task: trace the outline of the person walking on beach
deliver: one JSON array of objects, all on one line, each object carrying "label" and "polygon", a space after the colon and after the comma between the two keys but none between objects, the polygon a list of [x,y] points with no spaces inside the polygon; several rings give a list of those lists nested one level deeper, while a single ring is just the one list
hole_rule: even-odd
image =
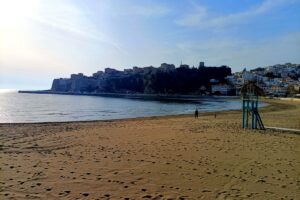
[{"label": "person walking on beach", "polygon": [[195,112],[195,118],[198,118],[198,109],[196,109]]}]

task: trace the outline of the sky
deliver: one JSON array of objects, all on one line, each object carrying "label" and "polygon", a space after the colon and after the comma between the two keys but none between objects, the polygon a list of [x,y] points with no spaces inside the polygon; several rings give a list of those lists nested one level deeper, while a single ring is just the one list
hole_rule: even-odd
[{"label": "sky", "polygon": [[233,72],[240,71],[245,67],[249,69],[287,62],[300,64],[300,0],[163,0],[17,0],[0,0],[0,89],[9,88],[28,90],[43,89],[50,89],[53,78],[68,77],[73,73],[81,72],[88,75],[100,70],[110,67],[121,70],[135,66],[143,67],[152,65],[158,67],[162,62],[171,63],[177,66],[182,63],[197,67],[200,61],[204,61],[207,66],[229,65]]}]

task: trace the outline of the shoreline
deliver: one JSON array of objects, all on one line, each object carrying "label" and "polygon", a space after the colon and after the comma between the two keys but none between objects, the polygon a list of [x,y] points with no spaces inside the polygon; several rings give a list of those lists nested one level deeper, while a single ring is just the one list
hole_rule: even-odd
[{"label": "shoreline", "polygon": [[[0,124],[23,124],[46,123],[64,123],[81,122],[85,121],[90,122],[101,121],[122,120],[127,119],[159,117],[165,116],[186,115],[193,114],[195,107],[199,105],[201,110],[202,102],[206,102],[213,101],[213,106],[203,107],[203,112],[213,113],[222,110],[227,110],[238,109],[240,99],[237,97],[234,98],[230,97],[207,97],[185,96],[169,96],[163,97],[155,95],[152,95],[148,98],[139,95],[134,98],[134,100],[125,100],[129,98],[117,97],[118,96],[113,97],[122,103],[123,100],[126,106],[127,101],[135,108],[135,101],[139,104],[144,104],[145,101],[146,108],[145,111],[136,111],[132,114],[126,114],[126,107],[124,110],[122,107],[118,108],[118,112],[114,114],[107,114],[100,109],[105,109],[105,108],[94,109],[95,113],[87,113],[91,116],[81,118],[81,113],[73,110],[72,111],[70,116],[64,109],[54,109],[57,114],[53,116],[45,112],[40,118],[35,116],[31,117],[30,112],[23,118],[20,116],[13,117],[14,113],[12,112],[7,115],[12,117],[3,118]],[[16,98],[35,98],[35,95],[26,96],[18,95],[17,93],[13,92]],[[146,104],[161,104],[162,110],[157,105],[156,111]],[[67,98],[78,100],[85,100],[85,98],[80,98],[80,94],[78,98],[70,96]],[[224,106],[220,108],[217,107],[218,102],[229,105],[228,107]],[[97,104],[97,97],[94,96],[86,100],[94,100]],[[177,104],[175,108],[170,107],[167,103]],[[59,112],[66,113],[67,116],[59,116]],[[49,93],[49,98],[55,97],[50,95],[57,95]],[[59,100],[64,100],[64,97],[60,98],[57,96]],[[103,99],[109,102],[111,97],[106,100],[105,97]],[[37,98],[44,98],[40,94]],[[164,108],[164,107],[166,103],[167,109]],[[21,108],[15,111],[23,110]],[[98,115],[97,111],[100,110]],[[129,99],[133,99],[130,96]],[[53,102],[51,105],[55,105]],[[48,97],[43,96],[47,99]],[[32,112],[36,110],[33,109]],[[106,109],[109,112],[109,109]]]},{"label": "shoreline", "polygon": [[[59,125],[57,126],[70,125],[88,124],[107,123],[118,123],[134,121],[155,120],[173,119],[188,118],[193,118],[195,114],[178,114],[174,115],[150,116],[140,117],[126,118],[114,119],[94,120],[70,121],[36,122],[32,122],[10,123],[0,123],[0,128],[10,126],[24,126],[37,125],[54,126]],[[291,103],[298,103],[300,102],[291,100],[282,102],[282,99],[263,99],[262,102],[269,104],[259,109],[262,113],[266,112],[283,111],[293,109],[293,107],[288,105],[286,102]],[[217,116],[224,115],[241,114],[241,109],[234,109],[232,110],[228,110],[212,112],[203,112],[199,114],[200,119],[202,117],[214,116],[215,113]],[[299,134],[300,128],[300,123],[298,129],[292,129],[284,127],[266,127],[266,129],[272,130],[276,132],[284,132],[290,134]]]},{"label": "shoreline", "polygon": [[[190,114],[185,114],[165,115],[150,116],[138,117],[126,118],[106,119],[93,120],[65,121],[61,121],[41,122],[19,122],[5,123],[1,123],[0,121],[0,128],[2,124],[3,125],[18,125],[33,124],[31,125],[38,124],[63,124],[82,123],[87,123],[92,122],[90,123],[101,122],[113,122],[124,121],[141,120],[145,120],[171,118],[191,117],[195,117],[193,113]],[[238,109],[233,109],[231,110],[227,110],[219,111],[211,112],[213,111],[199,113],[199,117],[202,116],[207,116],[215,114],[213,113],[220,114],[228,114],[233,112],[237,112],[240,110]],[[269,105],[268,105],[264,107],[271,106]]]},{"label": "shoreline", "polygon": [[[113,122],[124,121],[141,120],[145,120],[170,118],[192,117],[195,115],[193,114],[177,114],[173,115],[164,115],[150,116],[138,117],[126,118],[106,119],[100,120],[102,119],[96,120],[92,120],[72,121],[61,121],[41,122],[19,122],[5,123],[1,123],[0,121],[0,128],[1,126],[2,125],[12,125],[39,124],[61,124],[80,123],[87,123],[92,122],[90,123],[101,122]],[[240,110],[226,110],[222,111],[210,112],[205,112],[199,113],[199,117],[202,116],[207,116],[215,113],[220,114],[226,114],[226,112],[231,112],[238,111]]]},{"label": "shoreline", "polygon": [[[69,121],[61,121],[41,122],[22,122],[2,123],[0,121],[0,127],[3,125],[27,125],[42,124],[40,125],[46,124],[44,125],[51,124],[64,124],[83,123],[87,123],[108,122],[128,121],[135,120],[145,120],[171,118],[189,117],[193,117],[195,115],[192,113],[188,114],[183,114],[167,115],[147,116],[141,117],[123,118],[96,120],[89,120]],[[201,112],[200,111],[199,116],[208,116],[216,114],[224,114],[241,113],[241,109],[231,109],[233,110],[213,111],[205,112]],[[259,110],[264,109],[262,110],[269,109],[274,109],[278,108],[274,105],[278,104],[278,102],[273,102],[268,99],[268,100],[265,99],[260,102],[267,103],[268,105],[262,107],[261,106]]]}]

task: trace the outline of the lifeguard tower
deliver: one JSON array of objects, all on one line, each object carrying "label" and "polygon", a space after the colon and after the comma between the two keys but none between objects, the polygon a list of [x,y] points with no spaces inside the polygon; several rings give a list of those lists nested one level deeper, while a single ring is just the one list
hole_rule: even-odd
[{"label": "lifeguard tower", "polygon": [[[256,85],[255,82],[249,81],[243,85],[241,89],[242,105],[242,128],[246,128],[257,129],[259,124],[259,129],[264,130],[265,130],[265,128],[262,121],[258,111],[258,104],[259,96],[263,96],[263,90]],[[251,115],[251,120],[250,118]]]}]

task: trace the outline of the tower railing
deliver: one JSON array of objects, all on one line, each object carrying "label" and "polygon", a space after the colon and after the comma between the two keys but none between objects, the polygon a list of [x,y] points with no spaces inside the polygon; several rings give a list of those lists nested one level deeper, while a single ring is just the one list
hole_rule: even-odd
[{"label": "tower railing", "polygon": [[258,102],[259,98],[256,92],[255,93],[255,88],[254,86],[250,84],[246,84],[244,89],[244,93],[242,96],[242,128],[246,128],[257,129],[265,130],[263,123],[258,111]]}]

